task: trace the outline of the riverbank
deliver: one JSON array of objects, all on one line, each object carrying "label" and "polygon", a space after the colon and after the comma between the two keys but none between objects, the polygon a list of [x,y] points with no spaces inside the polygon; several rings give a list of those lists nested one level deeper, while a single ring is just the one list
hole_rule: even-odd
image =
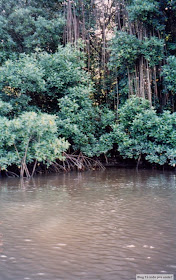
[{"label": "riverbank", "polygon": [[[82,153],[78,155],[72,154],[66,154],[67,158],[63,161],[57,161],[48,166],[42,163],[36,165],[35,173],[30,177],[34,177],[36,175],[41,175],[59,173],[67,173],[73,171],[82,172],[90,170],[103,170],[107,169],[108,170],[112,168],[123,169],[127,169],[150,170],[166,170],[175,172],[176,168],[168,165],[161,166],[156,164],[151,164],[145,161],[138,162],[133,159],[124,159],[120,156],[116,157],[103,157],[105,156],[94,158],[85,157]],[[5,177],[20,177],[20,170],[17,166],[13,165],[14,166],[10,166],[8,170],[2,170],[0,173],[0,178]],[[33,168],[34,163],[30,163],[32,164],[27,166],[30,172]]]}]

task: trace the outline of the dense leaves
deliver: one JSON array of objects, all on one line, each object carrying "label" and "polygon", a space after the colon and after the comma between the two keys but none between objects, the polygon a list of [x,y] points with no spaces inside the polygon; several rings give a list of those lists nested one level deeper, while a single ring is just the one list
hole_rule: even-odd
[{"label": "dense leaves", "polygon": [[78,87],[70,90],[68,95],[67,95],[60,100],[59,105],[60,105],[59,120],[57,121],[58,125],[59,133],[67,139],[69,139],[69,141],[72,145],[74,151],[80,151],[89,156],[97,156],[104,152],[104,150],[107,151],[109,147],[107,147],[106,142],[102,143],[101,137],[106,133],[108,128],[113,122],[115,117],[113,112],[105,108],[101,110],[97,106],[93,106],[93,103],[90,99],[88,94],[89,92],[87,88],[83,87]]},{"label": "dense leaves", "polygon": [[157,115],[155,110],[149,106],[148,102],[142,99],[138,98],[132,98],[122,107],[119,113],[119,123],[114,125],[112,134],[112,138],[118,145],[118,150],[124,158],[133,158],[137,160],[142,159],[154,164],[163,165],[167,164],[175,167],[176,161],[176,113],[171,114],[168,110],[159,115]]},{"label": "dense leaves", "polygon": [[173,94],[174,96],[176,93],[176,57],[174,56],[169,56],[167,59],[167,64],[163,66],[163,70],[162,74],[164,78],[164,82],[167,90]]},{"label": "dense leaves", "polygon": [[140,54],[141,42],[134,35],[130,35],[126,32],[117,32],[114,37],[112,41],[112,44],[110,49],[111,53],[110,62],[110,68],[114,68],[115,66],[119,71],[122,67],[122,71],[125,68],[130,67],[128,68],[133,67],[136,61]]},{"label": "dense leaves", "polygon": [[31,176],[26,165],[35,161],[39,163],[44,163],[49,164],[57,159],[63,159],[62,152],[68,149],[69,145],[68,142],[63,139],[57,137],[57,127],[54,114],[53,116],[45,114],[37,114],[34,112],[23,113],[23,114],[17,118],[10,120],[4,117],[0,117],[0,164],[1,170],[5,170],[8,166],[13,165],[17,165],[21,170],[23,176],[25,171],[27,177]]},{"label": "dense leaves", "polygon": [[47,4],[42,1],[16,1],[12,0],[8,1],[1,0],[0,3],[0,54],[1,62],[12,56],[12,52],[14,52],[18,55],[20,53],[25,52],[27,53],[34,52],[36,48],[39,48],[46,51],[51,52],[56,52],[58,44],[62,43],[62,37],[65,21],[61,14],[63,14],[56,9],[60,6],[59,1],[47,1]]},{"label": "dense leaves", "polygon": [[14,103],[14,99],[18,103],[23,103],[23,109],[29,105],[32,106],[36,106],[46,112],[56,112],[58,109],[58,99],[67,94],[71,88],[81,84],[88,87],[91,87],[91,81],[88,74],[82,69],[84,63],[81,52],[75,50],[69,45],[65,47],[59,46],[57,52],[50,54],[46,52],[40,52],[29,55],[23,54],[16,60],[8,60],[0,69],[0,81],[1,97],[6,101]]}]

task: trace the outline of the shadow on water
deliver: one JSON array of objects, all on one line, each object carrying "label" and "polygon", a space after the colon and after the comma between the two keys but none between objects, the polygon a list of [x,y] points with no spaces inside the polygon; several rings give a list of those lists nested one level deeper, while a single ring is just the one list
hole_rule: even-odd
[{"label": "shadow on water", "polygon": [[43,176],[39,176],[29,180],[9,179],[1,179],[0,185],[0,280],[42,279],[53,280],[85,280],[89,279],[96,280],[135,279],[136,273],[175,273],[176,269],[175,263],[176,255],[176,239],[175,235],[176,229],[176,175],[172,172],[165,172],[148,170],[114,169],[102,171],[93,171],[81,173],[72,173]]}]

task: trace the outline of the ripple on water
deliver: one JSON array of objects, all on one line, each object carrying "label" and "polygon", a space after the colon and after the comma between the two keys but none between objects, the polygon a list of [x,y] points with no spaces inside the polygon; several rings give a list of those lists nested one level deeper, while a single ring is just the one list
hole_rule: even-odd
[{"label": "ripple on water", "polygon": [[175,261],[176,257],[176,223],[175,219],[176,203],[175,181],[172,183],[172,176],[160,172],[146,171],[120,170],[116,169],[101,173],[95,172],[91,176],[90,172],[78,175],[74,173],[42,178],[35,181],[35,191],[33,187],[33,181],[28,182],[27,190],[8,191],[8,184],[0,194],[1,216],[3,227],[0,231],[0,245],[3,244],[3,254],[0,255],[3,280],[91,280],[122,280],[135,279],[136,273],[166,273],[176,271]]}]

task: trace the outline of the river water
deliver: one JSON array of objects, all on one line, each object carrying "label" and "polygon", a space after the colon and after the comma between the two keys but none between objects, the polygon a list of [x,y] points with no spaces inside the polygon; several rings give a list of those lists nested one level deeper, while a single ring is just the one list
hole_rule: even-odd
[{"label": "river water", "polygon": [[176,273],[176,176],[174,172],[167,172],[147,170],[111,169],[103,171],[61,174],[37,177],[33,180],[5,179],[0,179],[0,280],[107,280],[136,279],[136,274],[144,274]]}]

